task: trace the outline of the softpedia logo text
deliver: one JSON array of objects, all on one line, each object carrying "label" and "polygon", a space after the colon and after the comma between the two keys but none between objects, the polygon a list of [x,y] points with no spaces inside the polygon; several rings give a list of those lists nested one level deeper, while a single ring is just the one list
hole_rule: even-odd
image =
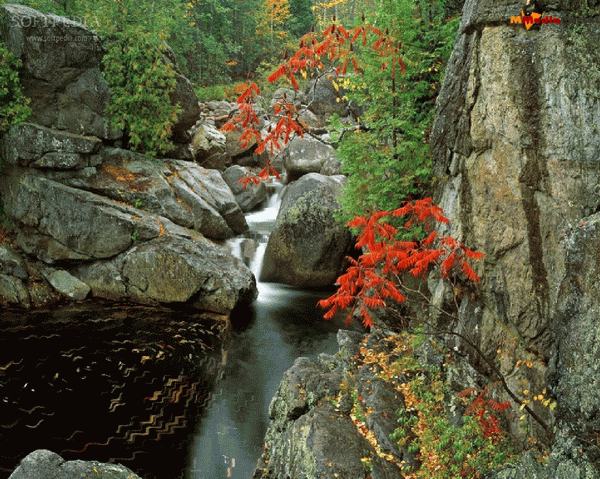
[{"label": "softpedia logo text", "polygon": [[511,16],[511,24],[524,24],[527,30],[534,24],[560,24],[561,21],[560,18],[556,18],[551,15],[549,16],[547,15],[543,17],[539,14],[535,12],[528,16],[522,11],[520,16]]}]

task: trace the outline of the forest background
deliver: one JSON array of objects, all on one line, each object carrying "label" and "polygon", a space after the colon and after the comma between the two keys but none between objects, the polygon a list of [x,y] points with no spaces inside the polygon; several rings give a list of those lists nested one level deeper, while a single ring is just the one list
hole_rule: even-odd
[{"label": "forest background", "polygon": [[[118,126],[127,132],[130,148],[153,154],[169,152],[170,127],[175,121],[178,109],[167,100],[175,82],[173,69],[163,59],[174,53],[178,70],[191,80],[201,101],[237,98],[235,85],[248,80],[257,83],[263,95],[287,83],[285,76],[271,85],[265,79],[280,64],[287,53],[297,51],[302,38],[326,30],[332,22],[348,29],[365,23],[383,31],[398,47],[394,53],[407,69],[401,76],[388,66],[390,57],[366,42],[351,55],[359,59],[360,75],[353,75],[345,84],[345,98],[360,106],[361,118],[355,117],[364,135],[343,135],[344,126],[334,119],[331,127],[339,132],[333,136],[350,183],[343,201],[347,220],[366,211],[395,208],[403,199],[427,196],[431,180],[428,139],[433,117],[433,109],[458,24],[459,0],[429,2],[418,0],[333,0],[327,3],[304,0],[166,0],[160,2],[152,0],[28,0],[11,2],[0,0],[0,4],[20,3],[45,13],[53,13],[82,23],[99,34],[105,44],[104,73],[113,95],[112,113]],[[4,124],[23,120],[23,115],[8,111]],[[13,79],[4,78],[5,91],[15,91]],[[21,103],[20,97],[13,95],[13,104]],[[331,62],[333,66],[341,60],[338,54]]]}]

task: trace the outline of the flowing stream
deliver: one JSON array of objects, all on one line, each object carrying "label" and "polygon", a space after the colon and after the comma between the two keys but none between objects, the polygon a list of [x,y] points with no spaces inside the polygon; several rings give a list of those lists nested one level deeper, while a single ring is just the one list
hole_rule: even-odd
[{"label": "flowing stream", "polygon": [[[189,454],[188,479],[210,479],[231,478],[250,479],[262,450],[264,438],[269,422],[268,408],[284,373],[293,363],[296,358],[303,356],[314,357],[322,352],[333,353],[337,351],[336,333],[343,323],[322,320],[323,311],[315,305],[318,300],[331,295],[331,290],[299,290],[284,285],[258,282],[259,296],[253,305],[234,319],[234,333],[227,350],[227,360],[222,377],[217,383],[211,398],[198,421],[199,426]],[[250,229],[248,233],[229,242],[232,252],[248,263],[258,280],[267,240],[275,221],[280,203],[281,185],[269,185],[272,189],[268,205],[263,210],[246,215]]]}]

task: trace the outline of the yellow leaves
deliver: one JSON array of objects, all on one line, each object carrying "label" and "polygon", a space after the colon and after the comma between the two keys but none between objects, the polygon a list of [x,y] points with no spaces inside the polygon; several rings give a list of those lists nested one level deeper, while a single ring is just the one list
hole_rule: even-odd
[{"label": "yellow leaves", "polygon": [[532,368],[533,366],[533,365],[532,361],[528,360],[519,360],[516,362],[516,366],[519,367],[524,365],[525,366],[528,368]]}]

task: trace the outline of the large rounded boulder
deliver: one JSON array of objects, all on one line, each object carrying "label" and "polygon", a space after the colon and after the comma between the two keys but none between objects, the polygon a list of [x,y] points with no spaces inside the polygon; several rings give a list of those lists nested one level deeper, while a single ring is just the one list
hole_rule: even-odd
[{"label": "large rounded boulder", "polygon": [[334,213],[340,206],[337,200],[345,183],[345,177],[341,176],[328,177],[315,173],[309,173],[286,188],[275,226],[267,245],[260,278],[262,282],[274,282],[283,283],[298,287],[319,287],[332,285],[344,268],[346,256],[352,247],[352,236],[346,227],[334,218]]},{"label": "large rounded boulder", "polygon": [[[297,180],[302,176],[309,173],[318,173],[325,174],[325,171],[339,173],[339,167],[340,163],[334,149],[330,146],[312,137],[306,136],[304,137],[295,137],[282,152],[283,165],[287,174],[287,180],[291,182]],[[337,168],[333,167],[337,164]]]}]

